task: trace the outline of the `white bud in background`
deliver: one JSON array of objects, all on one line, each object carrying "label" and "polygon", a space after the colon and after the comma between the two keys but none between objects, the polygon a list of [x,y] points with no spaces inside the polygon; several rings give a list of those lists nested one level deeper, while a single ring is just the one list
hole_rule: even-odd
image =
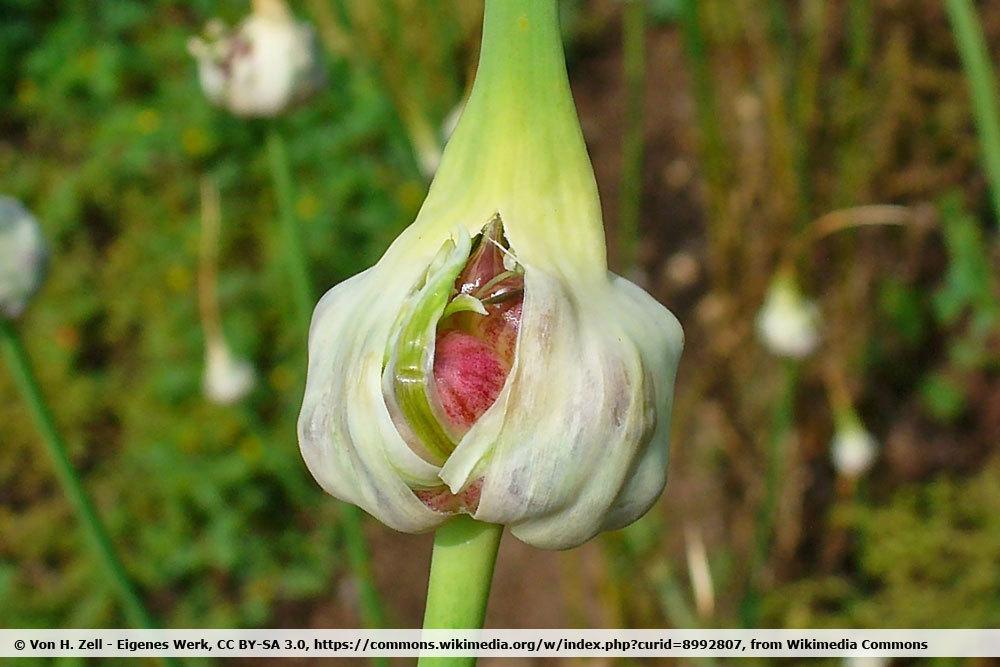
[{"label": "white bud in background", "polygon": [[243,399],[255,386],[255,372],[252,363],[234,356],[224,341],[220,339],[209,340],[206,347],[205,368],[203,380],[204,391],[208,400],[221,405],[231,405]]},{"label": "white bud in background", "polygon": [[6,196],[0,196],[0,316],[11,319],[19,317],[23,313],[31,298],[40,287],[46,272],[48,256],[48,248],[36,218],[17,200]]},{"label": "white bud in background", "polygon": [[758,335],[762,343],[775,355],[797,359],[802,359],[808,356],[817,348],[820,339],[819,330],[820,318],[816,304],[802,295],[794,278],[789,275],[779,275],[773,281],[756,321]]},{"label": "white bud in background", "polygon": [[198,62],[200,83],[206,96],[213,104],[224,107],[238,116],[267,117],[279,115],[290,107],[309,98],[323,85],[325,78],[315,32],[308,23],[297,21],[282,0],[255,0],[253,12],[232,32],[220,20],[212,20],[206,27],[204,38],[195,37],[189,41],[188,49]]},{"label": "white bud in background", "polygon": [[831,458],[835,469],[839,475],[848,478],[857,478],[865,474],[873,465],[877,454],[878,444],[874,436],[866,430],[858,418],[853,412],[839,418],[831,445]]}]

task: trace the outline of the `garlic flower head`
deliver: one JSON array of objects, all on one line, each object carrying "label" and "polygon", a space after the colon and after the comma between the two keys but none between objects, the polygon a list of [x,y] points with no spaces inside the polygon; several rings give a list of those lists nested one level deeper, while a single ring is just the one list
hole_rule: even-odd
[{"label": "garlic flower head", "polygon": [[240,401],[252,391],[256,382],[256,374],[253,366],[249,361],[235,357],[224,340],[216,338],[208,341],[205,352],[205,366],[203,378],[203,388],[206,396],[211,402],[221,405],[231,405]]},{"label": "garlic flower head", "polygon": [[518,539],[543,548],[572,548],[602,531],[623,527],[647,512],[665,485],[673,383],[684,337],[675,316],[639,287],[608,272],[597,189],[569,90],[554,0],[487,2],[480,65],[473,91],[416,220],[399,236],[376,265],[329,290],[317,306],[310,333],[307,386],[298,425],[300,448],[311,473],[328,493],[359,506],[398,531],[427,532],[461,511],[481,521],[508,525]]},{"label": "garlic flower head", "polygon": [[832,462],[837,473],[844,477],[853,479],[861,477],[870,470],[876,459],[878,448],[878,443],[876,439],[863,425],[858,416],[851,411],[838,417],[834,436],[830,445]]},{"label": "garlic flower head", "polygon": [[309,98],[324,84],[325,76],[315,32],[308,23],[297,21],[282,0],[254,0],[252,13],[232,31],[217,18],[209,22],[203,38],[195,37],[188,41],[188,50],[198,61],[199,80],[204,93],[212,104],[224,107],[234,114],[249,117],[272,117]]},{"label": "garlic flower head", "polygon": [[17,318],[23,313],[31,299],[40,287],[45,277],[48,261],[48,248],[36,218],[16,199],[0,195],[0,317],[11,319]]},{"label": "garlic flower head", "polygon": [[820,323],[819,311],[815,303],[803,296],[793,275],[786,273],[778,275],[772,282],[763,305],[757,317],[756,324],[758,336],[767,349],[777,356],[799,359],[804,359],[814,352],[820,341],[819,327]]}]

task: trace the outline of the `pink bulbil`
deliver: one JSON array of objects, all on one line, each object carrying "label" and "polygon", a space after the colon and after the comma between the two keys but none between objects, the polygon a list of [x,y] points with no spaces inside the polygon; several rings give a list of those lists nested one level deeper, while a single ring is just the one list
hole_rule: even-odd
[{"label": "pink bulbil", "polygon": [[[440,323],[436,338],[433,371],[436,392],[441,414],[451,432],[458,436],[464,435],[495,402],[502,390],[513,363],[523,304],[523,274],[506,271],[503,265],[502,230],[498,220],[484,230],[484,236],[456,281],[455,291],[473,295],[484,303],[487,313],[464,312],[453,315]],[[417,496],[429,507],[438,511],[476,511],[480,484],[480,479],[456,495],[444,487],[417,491]]]},{"label": "pink bulbil", "polygon": [[494,402],[502,389],[509,369],[495,350],[484,341],[471,334],[456,330],[447,330],[438,334],[433,369],[438,396],[445,415],[453,428],[462,432],[467,431]]}]

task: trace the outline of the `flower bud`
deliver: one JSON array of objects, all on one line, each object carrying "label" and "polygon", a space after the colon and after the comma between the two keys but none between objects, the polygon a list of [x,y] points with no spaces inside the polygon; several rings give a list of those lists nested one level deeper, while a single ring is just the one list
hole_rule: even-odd
[{"label": "flower bud", "polygon": [[206,397],[211,401],[220,405],[232,405],[243,399],[253,388],[256,381],[254,369],[251,362],[235,357],[224,340],[214,339],[207,342],[205,356],[205,367],[203,379],[203,386]]},{"label": "flower bud", "polygon": [[197,59],[201,86],[209,101],[239,116],[268,117],[279,115],[288,108],[309,98],[323,85],[325,78],[315,33],[308,23],[297,21],[282,0],[254,0],[253,12],[232,32],[217,18],[206,26],[204,39],[197,37],[190,39],[188,46],[189,52]]},{"label": "flower bud", "polygon": [[0,195],[0,316],[12,319],[19,317],[27,306],[31,298],[40,287],[46,273],[48,258],[48,249],[37,220],[21,203],[10,197]]},{"label": "flower bud", "polygon": [[818,327],[820,322],[818,310],[814,302],[805,298],[801,293],[794,277],[790,274],[781,274],[773,280],[764,304],[758,315],[756,323],[758,335],[762,343],[775,355],[797,359],[802,359],[810,355],[817,347],[820,339]]},{"label": "flower bud", "polygon": [[840,416],[837,420],[836,431],[830,447],[832,461],[835,469],[839,475],[849,478],[858,478],[868,472],[874,463],[878,447],[877,441],[873,435],[865,429],[859,418],[853,412]]},{"label": "flower bud", "polygon": [[674,316],[639,287],[608,272],[596,186],[570,96],[553,2],[513,3],[488,3],[478,78],[421,211],[375,266],[331,289],[317,305],[310,333],[307,385],[298,428],[301,451],[310,471],[327,492],[364,509],[393,528],[411,533],[433,529],[458,511],[482,521],[509,525],[515,537],[542,548],[569,548],[603,531],[623,527],[647,511],[665,484],[673,384],[684,336]]}]

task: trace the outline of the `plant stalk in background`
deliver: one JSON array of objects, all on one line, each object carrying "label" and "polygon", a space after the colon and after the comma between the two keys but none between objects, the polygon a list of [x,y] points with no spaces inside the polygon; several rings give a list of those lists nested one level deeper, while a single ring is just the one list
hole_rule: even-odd
[{"label": "plant stalk in background", "polygon": [[981,146],[983,164],[989,184],[995,217],[1000,225],[1000,106],[998,89],[982,27],[972,0],[946,0],[954,34],[969,84],[973,111]]},{"label": "plant stalk in background", "polygon": [[796,359],[784,359],[783,384],[779,400],[774,405],[766,446],[766,465],[765,494],[760,511],[760,517],[755,527],[753,547],[749,569],[749,586],[741,605],[742,626],[750,628],[756,627],[760,612],[760,601],[764,590],[763,573],[773,541],[775,525],[786,471],[791,439],[795,437],[795,402],[801,368]]},{"label": "plant stalk in background", "polygon": [[205,370],[203,376],[203,389],[208,400],[221,405],[229,405],[237,403],[250,394],[256,383],[256,373],[252,363],[235,355],[231,350],[224,334],[217,292],[218,270],[218,255],[221,221],[221,207],[218,189],[211,177],[205,176],[201,184],[201,213],[202,229],[199,253],[198,282],[198,299],[199,315],[205,338]]},{"label": "plant stalk in background", "polygon": [[731,172],[721,129],[708,50],[699,12],[701,5],[695,0],[680,0],[680,23],[683,34],[685,51],[691,73],[695,104],[696,121],[698,129],[698,149],[704,166],[709,200],[708,233],[711,251],[709,261],[713,275],[723,289],[727,286],[728,274],[727,268],[736,252],[740,234],[738,225],[728,223],[730,217],[726,201],[731,182]]},{"label": "plant stalk in background", "polygon": [[[86,540],[104,571],[116,594],[129,623],[137,628],[154,628],[158,627],[133,586],[117,553],[106,528],[100,519],[71,460],[66,446],[40,388],[27,353],[13,323],[0,316],[0,344],[12,377],[25,402],[53,464],[57,478],[67,499],[77,515]],[[177,660],[164,658],[166,664],[178,664]]]},{"label": "plant stalk in background", "polygon": [[626,97],[625,123],[622,152],[622,167],[620,191],[619,236],[619,267],[623,274],[630,275],[638,268],[640,228],[639,223],[641,211],[644,146],[644,90],[646,63],[645,27],[646,13],[645,0],[629,0],[624,4],[623,19],[623,48]]},{"label": "plant stalk in background", "polygon": [[[268,137],[267,146],[272,177],[278,202],[279,220],[283,236],[285,258],[292,285],[292,294],[301,326],[308,330],[312,308],[315,298],[309,262],[302,239],[302,234],[295,211],[295,198],[292,172],[285,143],[278,128],[272,127]],[[349,566],[358,586],[362,620],[367,627],[374,628],[385,627],[385,617],[381,602],[370,567],[370,559],[363,531],[362,516],[356,507],[344,503],[339,509]],[[376,663],[385,664],[385,660],[377,658]]]},{"label": "plant stalk in background", "polygon": [[[20,202],[10,197],[0,196],[0,354],[5,358],[15,385],[22,396],[55,468],[56,477],[81,524],[85,538],[104,570],[130,624],[139,628],[157,627],[133,586],[115,550],[110,537],[83,486],[37,380],[29,357],[14,322],[22,314],[43,283],[47,272],[49,250],[37,220]],[[174,659],[164,659],[169,664],[177,664]]]},{"label": "plant stalk in background", "polygon": [[311,271],[295,209],[295,196],[292,172],[289,161],[286,144],[279,129],[272,125],[267,140],[268,159],[278,206],[279,224],[281,229],[285,256],[299,322],[308,325],[315,299]]}]

